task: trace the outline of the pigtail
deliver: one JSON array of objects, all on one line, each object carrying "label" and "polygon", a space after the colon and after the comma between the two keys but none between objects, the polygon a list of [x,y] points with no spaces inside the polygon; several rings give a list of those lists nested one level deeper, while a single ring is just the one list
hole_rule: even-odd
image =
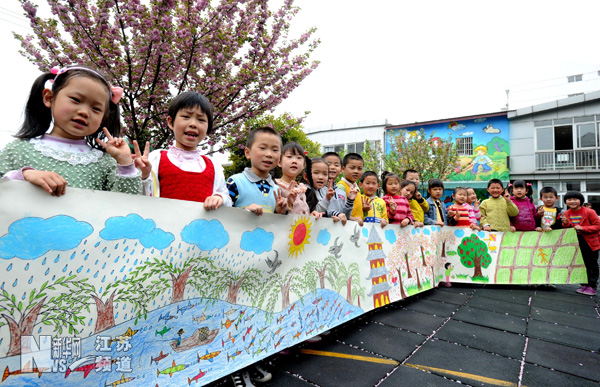
[{"label": "pigtail", "polygon": [[306,196],[306,201],[308,205],[310,213],[315,210],[318,203],[318,199],[314,188],[314,184],[312,176],[312,161],[305,153],[304,157],[305,161],[305,168],[303,176],[302,182],[308,185],[308,188],[305,194]]},{"label": "pigtail", "polygon": [[50,108],[46,107],[43,101],[43,89],[44,91],[46,81],[53,79],[55,75],[49,72],[47,72],[39,76],[34,82],[31,88],[30,94],[24,110],[24,121],[15,137],[25,139],[39,137],[47,132],[52,122],[52,113]]},{"label": "pigtail", "polygon": [[534,204],[535,204],[533,198],[533,191],[532,184],[530,183],[526,183],[526,197],[528,197],[531,203]]}]

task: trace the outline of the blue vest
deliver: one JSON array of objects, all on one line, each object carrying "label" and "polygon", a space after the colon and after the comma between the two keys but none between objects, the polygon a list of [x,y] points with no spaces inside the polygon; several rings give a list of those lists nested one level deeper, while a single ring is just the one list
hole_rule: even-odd
[{"label": "blue vest", "polygon": [[261,206],[266,213],[275,213],[276,201],[273,193],[277,188],[272,186],[268,195],[260,191],[256,183],[251,181],[241,172],[230,177],[236,184],[238,191],[238,197],[235,203],[235,207],[245,208],[252,204],[257,204]]}]

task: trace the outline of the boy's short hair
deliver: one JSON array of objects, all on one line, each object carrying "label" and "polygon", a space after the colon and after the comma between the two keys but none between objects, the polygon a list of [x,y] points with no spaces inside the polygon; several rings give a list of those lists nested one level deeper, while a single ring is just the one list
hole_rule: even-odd
[{"label": "boy's short hair", "polygon": [[281,137],[279,133],[274,129],[270,127],[260,127],[255,129],[250,132],[246,141],[246,146],[247,148],[251,148],[255,140],[257,134],[262,133],[271,134],[275,135],[279,138],[281,143]]},{"label": "boy's short hair", "polygon": [[493,179],[492,179],[488,182],[487,187],[488,188],[493,184],[499,184],[503,189],[504,187],[502,181],[499,179],[495,178]]},{"label": "boy's short hair", "polygon": [[327,157],[334,156],[338,158],[340,162],[341,165],[342,163],[342,159],[338,153],[332,151],[324,153],[321,157],[322,159],[326,159]]},{"label": "boy's short hair", "polygon": [[200,107],[201,111],[206,114],[208,121],[208,127],[207,134],[211,134],[213,130],[213,107],[207,98],[203,95],[197,92],[191,91],[181,93],[174,98],[171,102],[168,109],[168,115],[173,122],[179,110],[186,108]]},{"label": "boy's short hair", "polygon": [[541,198],[542,194],[547,194],[551,193],[554,194],[555,197],[558,197],[558,193],[556,189],[552,187],[544,187],[540,189],[540,196]]},{"label": "boy's short hair", "polygon": [[377,175],[374,171],[368,171],[364,172],[360,180],[361,183],[363,183],[366,178],[367,177],[372,176],[376,178],[378,185],[379,183],[379,179]]},{"label": "boy's short hair", "polygon": [[357,153],[349,153],[345,155],[342,162],[342,166],[345,167],[350,161],[355,160],[361,161],[364,165],[364,161],[361,155]]},{"label": "boy's short hair", "polygon": [[405,180],[406,180],[406,177],[408,173],[415,173],[419,174],[419,172],[413,169],[408,169],[404,171],[402,175],[402,179]]},{"label": "boy's short hair", "polygon": [[443,182],[439,179],[430,179],[428,182],[428,190],[434,188],[440,188],[440,186],[443,190],[445,188]]}]

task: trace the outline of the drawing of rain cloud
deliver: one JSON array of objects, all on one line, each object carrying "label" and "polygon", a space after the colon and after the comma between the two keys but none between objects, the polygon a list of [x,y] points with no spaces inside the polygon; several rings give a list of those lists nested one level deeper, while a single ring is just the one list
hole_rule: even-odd
[{"label": "drawing of rain cloud", "polygon": [[329,242],[331,238],[331,234],[325,229],[321,229],[318,234],[317,241],[318,243],[323,245],[326,246]]},{"label": "drawing of rain cloud", "polygon": [[93,227],[89,224],[85,222],[81,222],[69,216],[60,215],[46,219],[35,217],[19,219],[9,226],[8,233],[0,238],[0,257],[7,259],[15,257],[23,259],[34,259],[39,257],[51,250],[69,250],[74,248],[80,244],[82,240],[93,232]]},{"label": "drawing of rain cloud", "polygon": [[394,244],[396,241],[396,236],[394,230],[390,229],[387,229],[384,234],[386,239],[390,244]]},{"label": "drawing of rain cloud", "polygon": [[130,214],[124,217],[112,217],[106,220],[104,229],[99,232],[100,237],[106,240],[131,239],[138,239],[142,245],[147,248],[154,248],[163,249],[170,245],[174,239],[173,234],[164,231],[157,227],[154,221],[150,219],[144,219],[140,216],[136,214]]},{"label": "drawing of rain cloud", "polygon": [[187,243],[197,245],[201,250],[206,251],[223,248],[229,241],[229,235],[219,220],[209,220],[199,219],[191,222],[191,223],[184,227],[181,234],[182,240]]},{"label": "drawing of rain cloud", "polygon": [[246,251],[251,251],[257,254],[261,254],[266,251],[271,251],[274,238],[274,234],[265,230],[260,228],[257,228],[252,231],[247,231],[243,233],[240,244],[240,248]]},{"label": "drawing of rain cloud", "polygon": [[487,124],[487,126],[482,129],[484,133],[496,134],[501,132],[501,130],[492,126],[492,124]]}]

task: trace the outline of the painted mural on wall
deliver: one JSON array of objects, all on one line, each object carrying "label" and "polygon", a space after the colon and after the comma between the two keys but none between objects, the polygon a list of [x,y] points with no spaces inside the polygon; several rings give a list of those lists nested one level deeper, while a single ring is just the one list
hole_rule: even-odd
[{"label": "painted mural on wall", "polygon": [[273,215],[256,216],[244,210],[227,208],[206,213],[198,203],[69,188],[67,195],[56,198],[25,182],[0,181],[3,204],[0,208],[0,368],[4,386],[41,385],[81,386],[81,382],[92,385],[156,386],[206,384],[373,309],[436,287],[440,281],[491,283],[578,283],[585,280],[585,271],[574,230],[562,230],[545,233],[489,233],[449,227],[400,228],[396,226],[365,225],[332,223],[329,219]]},{"label": "painted mural on wall", "polygon": [[451,133],[453,140],[472,139],[473,154],[459,156],[459,162],[455,165],[454,172],[449,175],[447,180],[464,182],[475,181],[488,181],[493,178],[498,178],[504,181],[509,180],[509,169],[507,165],[507,159],[510,155],[509,140],[509,123],[506,115],[483,117],[468,120],[440,122],[432,124],[401,128],[408,131],[423,129],[427,135],[435,131],[434,141],[441,141],[448,138]]}]

